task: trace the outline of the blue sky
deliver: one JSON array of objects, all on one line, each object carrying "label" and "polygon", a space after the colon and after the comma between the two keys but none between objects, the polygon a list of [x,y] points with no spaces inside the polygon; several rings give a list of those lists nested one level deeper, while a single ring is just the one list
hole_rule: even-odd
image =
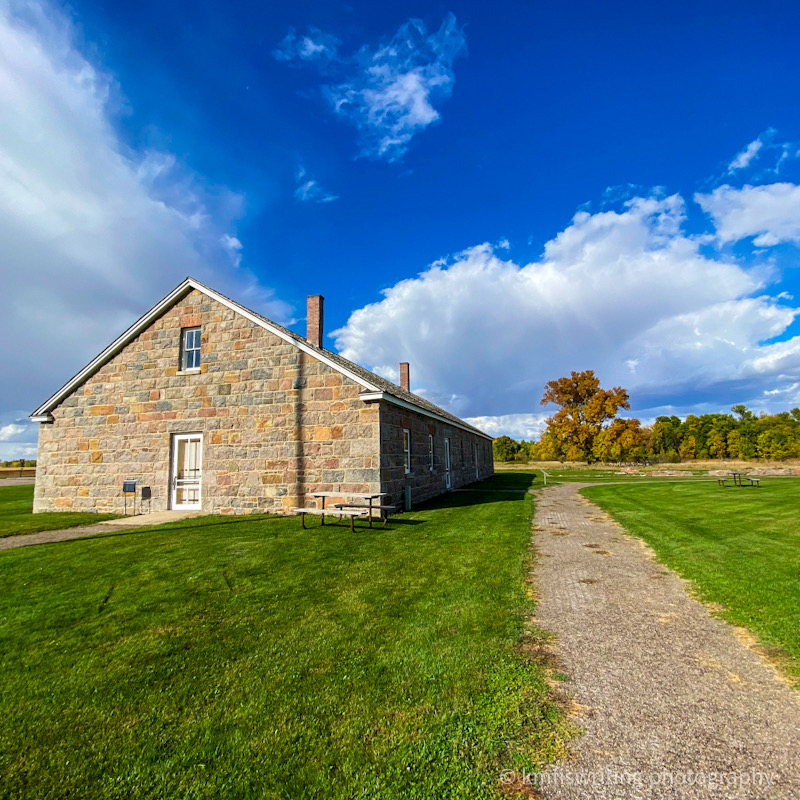
[{"label": "blue sky", "polygon": [[0,0],[0,356],[6,378],[0,390],[0,458],[32,454],[36,433],[24,416],[188,273],[302,332],[306,294],[325,294],[328,346],[393,379],[399,360],[411,361],[413,388],[498,435],[534,436],[544,415],[538,404],[544,382],[574,369],[594,368],[604,383],[629,387],[634,412],[646,420],[660,413],[725,410],[735,401],[769,411],[800,404],[797,258],[800,241],[800,111],[792,89],[799,79],[796,6],[785,3],[673,3],[661,9],[643,3],[318,3],[28,3]]}]

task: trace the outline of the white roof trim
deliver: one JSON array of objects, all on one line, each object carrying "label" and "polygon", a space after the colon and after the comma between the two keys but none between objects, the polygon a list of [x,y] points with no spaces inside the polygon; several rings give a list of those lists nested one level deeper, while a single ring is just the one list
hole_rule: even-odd
[{"label": "white roof trim", "polygon": [[379,388],[367,382],[361,377],[342,367],[311,346],[299,341],[273,325],[211,289],[191,278],[187,278],[155,306],[138,320],[110,345],[29,416],[32,421],[40,422],[53,421],[49,412],[86,380],[126,346],[133,339],[185,294],[194,289],[213,299],[329,366],[369,391],[378,392]]},{"label": "white roof trim", "polygon": [[474,435],[479,435],[490,441],[494,438],[479,430],[460,423],[397,397],[388,393],[380,391],[375,392],[363,392],[359,394],[359,398],[365,402],[382,401],[386,401],[401,407],[437,420],[444,424],[461,429]]}]

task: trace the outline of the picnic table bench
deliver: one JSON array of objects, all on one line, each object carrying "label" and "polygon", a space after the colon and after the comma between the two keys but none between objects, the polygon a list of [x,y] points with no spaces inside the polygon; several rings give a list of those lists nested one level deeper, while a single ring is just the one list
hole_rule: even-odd
[{"label": "picnic table bench", "polygon": [[371,512],[376,509],[380,512],[383,519],[383,528],[387,524],[389,516],[397,511],[397,506],[393,504],[350,503],[336,503],[333,507],[340,510],[353,509],[368,509],[370,513],[370,527],[372,527],[372,517]]},{"label": "picnic table bench", "polygon": [[735,473],[731,473],[731,478],[718,478],[718,484],[721,486],[726,486],[730,485],[735,486],[746,487],[751,486],[760,487],[760,479],[756,478],[753,478],[742,473]]},{"label": "picnic table bench", "polygon": [[[369,527],[372,528],[372,510],[377,509],[384,510],[387,506],[379,502],[384,498],[388,497],[388,493],[364,493],[337,491],[327,491],[323,492],[311,492],[306,496],[321,500],[320,507],[308,507],[292,509],[292,513],[301,516],[301,524],[305,530],[305,514],[311,514],[321,516],[321,524],[325,525],[325,515],[337,515],[340,519],[347,516],[350,520],[350,528],[354,531],[354,518],[367,515],[369,520]],[[335,504],[333,509],[326,509],[325,505],[328,498],[351,498],[361,502]]]},{"label": "picnic table bench", "polygon": [[[292,514],[301,516],[301,524],[303,529],[307,529],[305,523],[305,516],[308,514],[322,516],[322,523],[324,526],[324,509],[313,507],[305,507],[303,508],[296,508],[292,509]],[[354,530],[354,518],[361,516],[366,512],[361,511],[341,509],[338,513],[340,517],[349,517],[351,530]]]}]

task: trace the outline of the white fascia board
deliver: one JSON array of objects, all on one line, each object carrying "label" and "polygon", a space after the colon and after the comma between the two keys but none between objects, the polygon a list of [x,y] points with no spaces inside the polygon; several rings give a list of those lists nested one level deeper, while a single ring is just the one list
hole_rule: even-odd
[{"label": "white fascia board", "polygon": [[479,435],[492,442],[494,438],[477,429],[472,428],[440,415],[385,392],[376,391],[374,392],[364,392],[359,394],[359,398],[364,402],[385,401],[406,409],[434,419],[444,424],[461,429],[473,435]]},{"label": "white fascia board", "polygon": [[185,294],[194,289],[213,299],[327,365],[369,391],[379,391],[376,387],[329,359],[312,347],[299,341],[211,289],[189,278],[183,282],[138,320],[67,383],[29,416],[33,422],[52,422],[53,418],[49,412],[115,355],[165,311]]}]

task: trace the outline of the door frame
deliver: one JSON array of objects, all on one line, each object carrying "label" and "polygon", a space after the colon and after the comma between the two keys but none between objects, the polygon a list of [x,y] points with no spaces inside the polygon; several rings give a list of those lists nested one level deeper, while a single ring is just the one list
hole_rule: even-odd
[{"label": "door frame", "polygon": [[[199,432],[192,433],[180,433],[172,434],[171,439],[169,496],[170,500],[169,508],[173,510],[200,510],[202,506],[202,483],[203,469],[202,465],[203,443],[203,434]],[[190,504],[177,502],[177,472],[178,442],[199,439],[198,461],[199,465],[199,475],[197,480],[198,496],[198,502]]]}]

